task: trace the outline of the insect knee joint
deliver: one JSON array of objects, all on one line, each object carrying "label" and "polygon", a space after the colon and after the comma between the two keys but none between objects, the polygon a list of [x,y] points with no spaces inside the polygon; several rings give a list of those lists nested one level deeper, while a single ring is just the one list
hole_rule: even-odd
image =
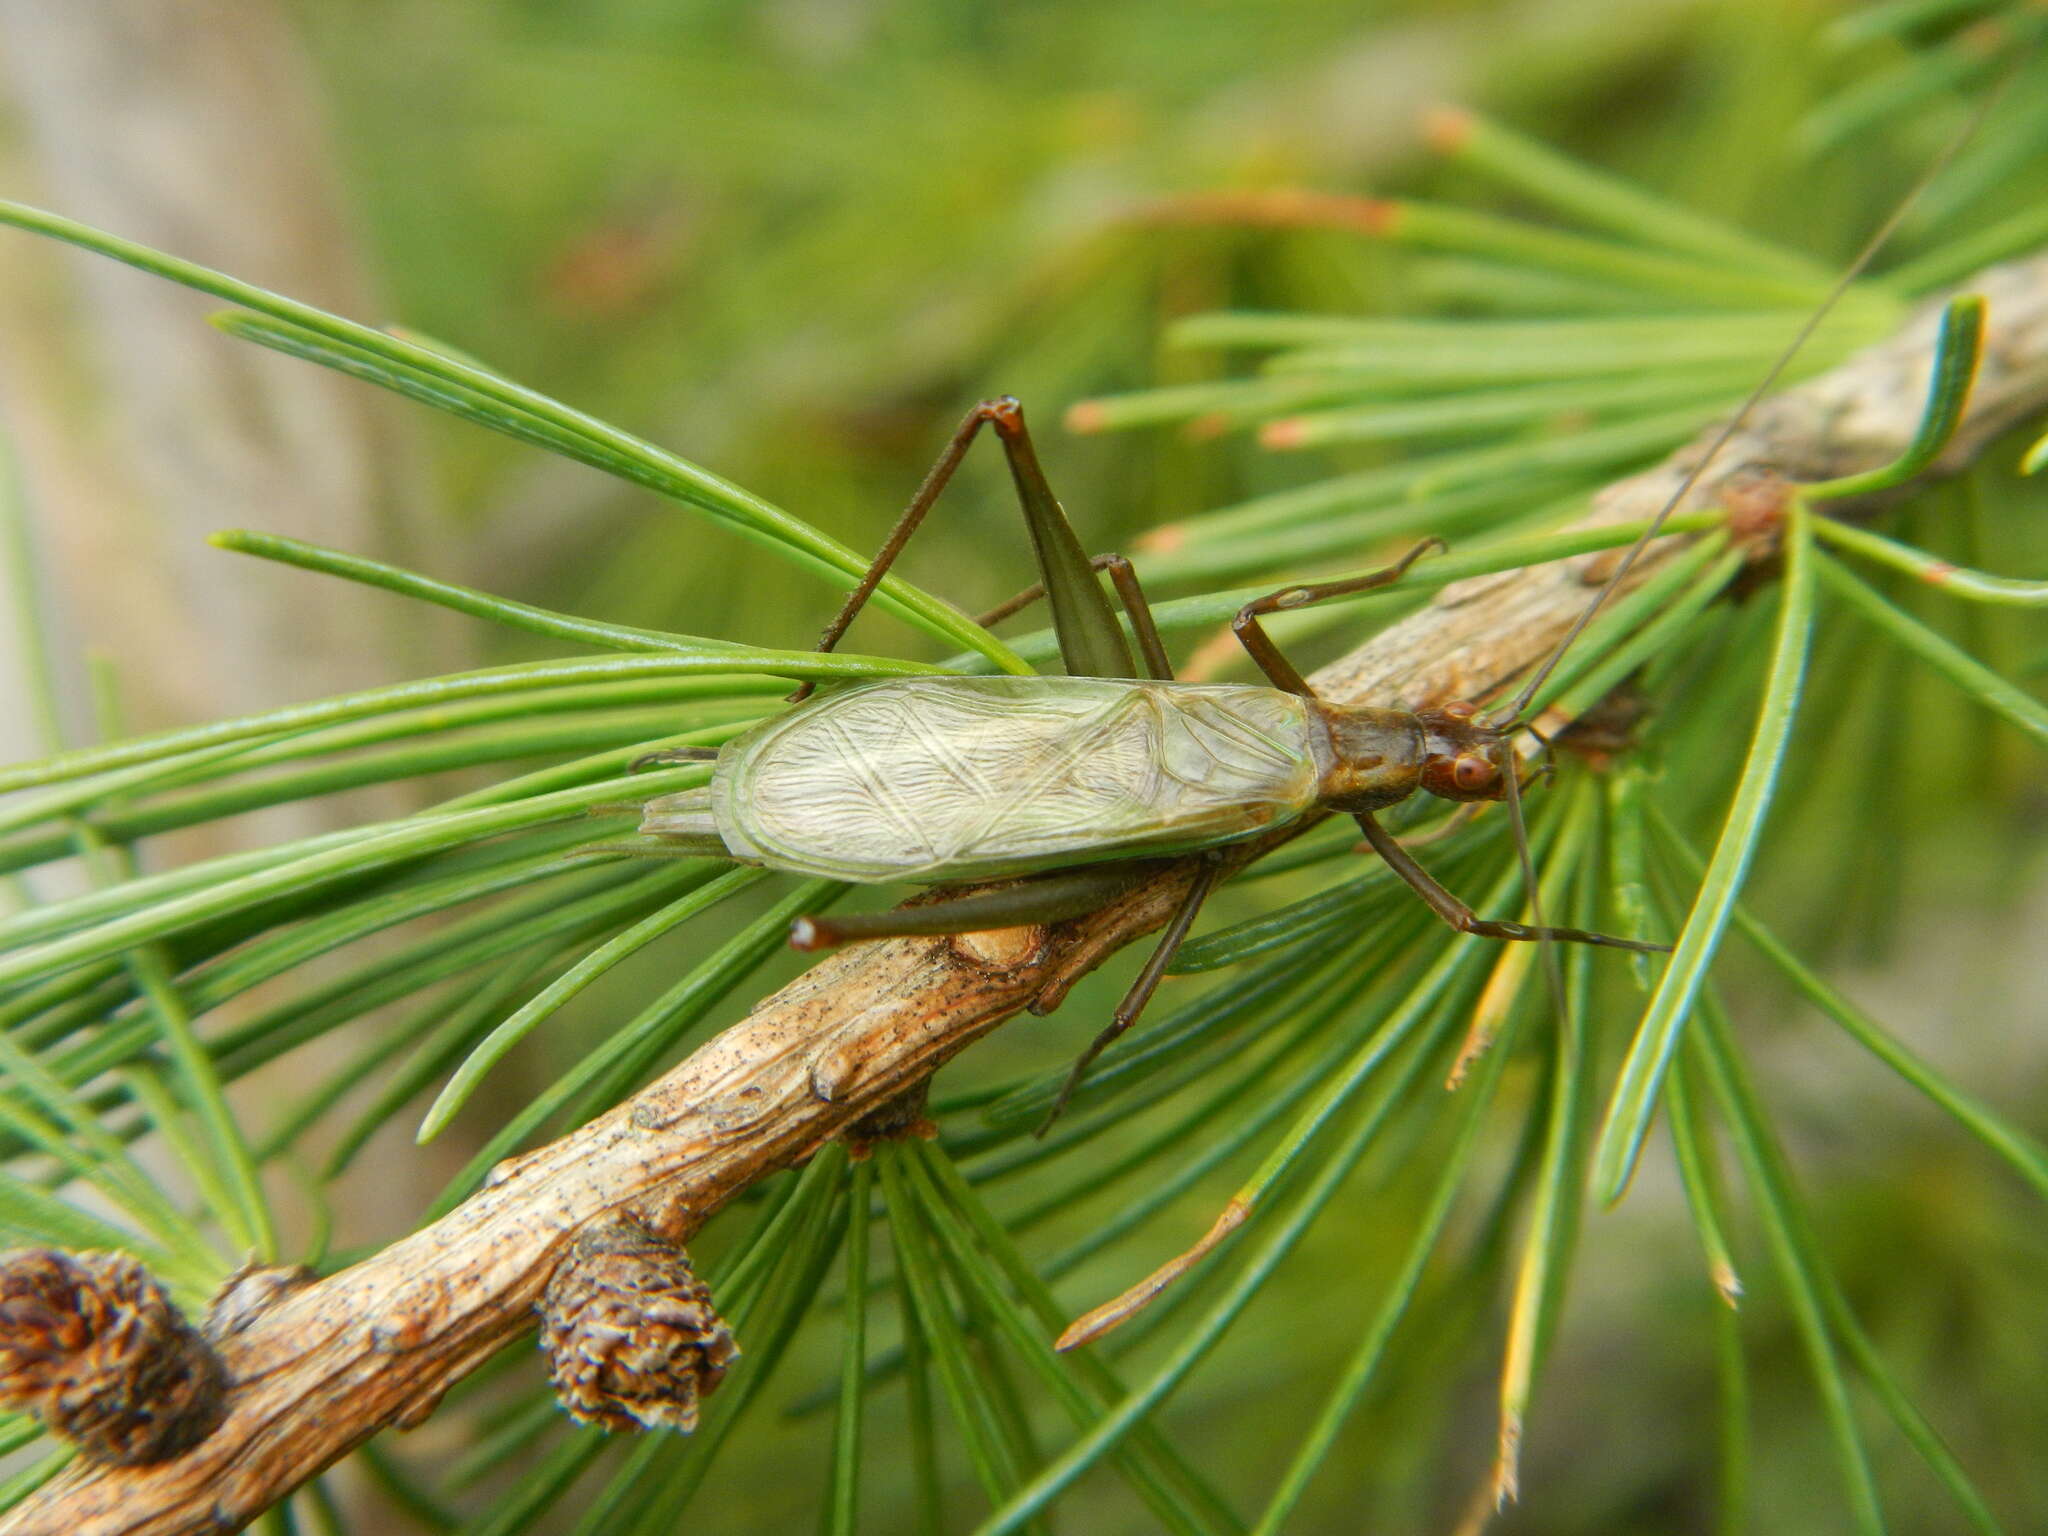
[{"label": "insect knee joint", "polygon": [[975,413],[995,426],[999,433],[1007,437],[1021,434],[1023,430],[1023,416],[1021,402],[1013,395],[1003,395],[984,400],[976,406]]}]

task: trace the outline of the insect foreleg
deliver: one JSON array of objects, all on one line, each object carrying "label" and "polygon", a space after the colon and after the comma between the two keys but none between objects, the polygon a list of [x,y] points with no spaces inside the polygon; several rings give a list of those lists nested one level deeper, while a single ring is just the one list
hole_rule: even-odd
[{"label": "insect foreleg", "polygon": [[[1107,571],[1121,604],[1130,619],[1147,675],[1157,680],[1170,681],[1174,675],[1151,610],[1131,562],[1119,553],[1102,553],[1091,558],[1090,571]],[[986,628],[1016,614],[1047,595],[1042,581],[977,617],[976,623]]]},{"label": "insect foreleg", "polygon": [[1243,606],[1231,624],[1233,633],[1276,688],[1304,697],[1314,697],[1313,690],[1258,622],[1263,615],[1305,607],[1315,603],[1388,585],[1398,580],[1416,560],[1432,550],[1443,551],[1448,547],[1434,536],[1419,543],[1392,566],[1357,577],[1327,583],[1286,588]]},{"label": "insect foreleg", "polygon": [[1355,816],[1368,842],[1394,872],[1410,885],[1445,922],[1460,932],[1502,940],[1540,941],[1545,940],[1578,942],[1645,952],[1668,952],[1672,946],[1560,927],[1530,926],[1512,922],[1479,918],[1472,909],[1437,882],[1369,812]]},{"label": "insect foreleg", "polygon": [[1192,884],[1169,922],[1146,965],[1112,1014],[1111,1020],[1076,1060],[1054,1103],[1035,1133],[1041,1139],[1059,1117],[1098,1054],[1132,1026],[1146,1007],[1219,877],[1220,865],[1215,859],[1205,857]]}]

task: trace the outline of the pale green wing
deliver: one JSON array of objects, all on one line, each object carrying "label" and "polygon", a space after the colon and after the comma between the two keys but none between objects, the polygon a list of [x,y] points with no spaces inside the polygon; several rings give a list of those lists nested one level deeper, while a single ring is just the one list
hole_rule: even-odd
[{"label": "pale green wing", "polygon": [[713,781],[712,804],[722,836],[737,854],[803,872],[866,881],[988,878],[1102,859],[1179,851],[1232,840],[1299,815],[1313,802],[1315,778],[1301,702],[1271,689],[1084,678],[929,678],[894,680],[847,691],[752,731],[727,747]]}]

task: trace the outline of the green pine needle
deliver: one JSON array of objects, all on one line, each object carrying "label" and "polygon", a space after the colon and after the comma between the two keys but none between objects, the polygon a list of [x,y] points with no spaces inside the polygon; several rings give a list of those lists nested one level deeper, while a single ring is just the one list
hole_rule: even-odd
[{"label": "green pine needle", "polygon": [[1736,791],[1706,875],[1645,1015],[1639,1024],[1608,1107],[1594,1155],[1594,1184],[1599,1198],[1611,1203],[1623,1195],[1657,1108],[1662,1080],[1758,845],[1796,717],[1812,631],[1814,554],[1806,516],[1796,511],[1786,526],[1786,562],[1778,625],[1757,724]]}]

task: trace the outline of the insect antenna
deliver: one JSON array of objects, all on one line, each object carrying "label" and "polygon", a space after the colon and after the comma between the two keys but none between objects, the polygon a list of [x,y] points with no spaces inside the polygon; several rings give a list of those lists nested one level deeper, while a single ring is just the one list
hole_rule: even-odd
[{"label": "insect antenna", "polygon": [[1562,1020],[1568,1005],[1556,940],[1550,936],[1527,831],[1516,757],[1511,744],[1504,744],[1503,785],[1510,828],[1531,915],[1530,922],[1540,935],[1538,942],[1548,991],[1558,1019]]},{"label": "insect antenna", "polygon": [[1533,699],[1641,555],[1767,395],[1826,318],[1898,230],[1922,196],[1973,137],[1997,105],[2018,67],[2015,60],[1988,92],[1972,116],[1926,168],[1856,254],[1731,417],[1727,419],[1580,613],[1511,699],[1506,718],[1495,727],[1504,735],[1502,771],[1510,826],[1534,927],[1545,934],[1539,941],[1546,986],[1559,1019],[1568,1007],[1561,964],[1548,928],[1528,837],[1517,756],[1510,742],[1513,734],[1526,729],[1548,748],[1550,743],[1523,718]]},{"label": "insect antenna", "polygon": [[[1515,694],[1500,728],[1503,732],[1527,728],[1522,718],[1535,696],[1665,524],[1764,399],[1822,323],[1910,215],[1913,208],[1989,118],[2031,49],[2023,51],[2008,63],[1965,124],[1928,165],[1861,248],[1750,393],[1718,432],[1636,539],[1630,545],[1584,609]],[[1509,806],[1518,806],[1513,773],[1509,775]]]}]

